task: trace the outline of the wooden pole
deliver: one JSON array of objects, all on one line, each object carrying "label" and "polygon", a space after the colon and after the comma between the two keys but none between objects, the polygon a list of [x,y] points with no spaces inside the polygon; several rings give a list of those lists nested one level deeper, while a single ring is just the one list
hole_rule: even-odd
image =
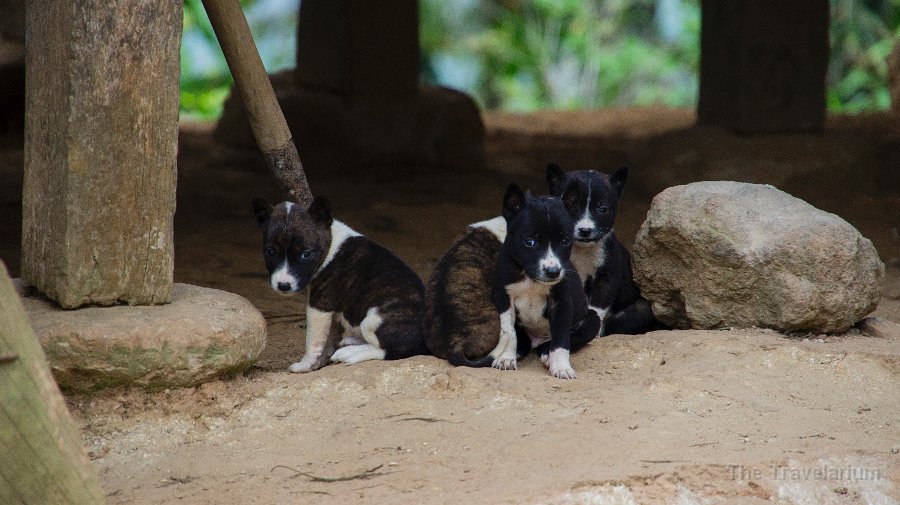
[{"label": "wooden pole", "polygon": [[266,161],[282,188],[292,200],[307,206],[312,202],[312,195],[294,141],[256,47],[238,0],[203,0],[203,4],[234,79],[236,89],[245,107],[252,130]]},{"label": "wooden pole", "polygon": [[0,504],[49,504],[93,505],[106,503],[106,499],[93,469],[84,451],[80,436],[48,367],[43,351],[35,336],[4,264],[0,260],[0,452],[3,456],[3,462],[0,466]]}]

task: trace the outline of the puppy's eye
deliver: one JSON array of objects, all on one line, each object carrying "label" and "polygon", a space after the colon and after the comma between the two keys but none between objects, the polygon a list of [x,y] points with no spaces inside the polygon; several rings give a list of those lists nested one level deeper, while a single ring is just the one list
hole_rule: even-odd
[{"label": "puppy's eye", "polygon": [[277,255],[277,251],[274,247],[270,246],[264,249],[264,255],[268,257],[273,257]]},{"label": "puppy's eye", "polygon": [[571,243],[571,239],[568,237],[563,236],[561,240],[561,244],[564,246],[569,246]]},{"label": "puppy's eye", "polygon": [[602,214],[605,214],[609,212],[609,208],[605,206],[600,206],[595,209],[595,212]]},{"label": "puppy's eye", "polygon": [[537,243],[534,239],[530,238],[529,238],[524,241],[524,243],[525,247],[530,248],[531,248],[535,247]]},{"label": "puppy's eye", "polygon": [[301,260],[306,261],[304,260],[309,260],[312,256],[312,251],[307,249],[307,250],[302,251],[299,256]]}]

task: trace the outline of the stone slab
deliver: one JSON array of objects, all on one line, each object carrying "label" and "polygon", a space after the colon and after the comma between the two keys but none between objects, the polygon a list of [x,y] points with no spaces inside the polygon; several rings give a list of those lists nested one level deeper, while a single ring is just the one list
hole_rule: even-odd
[{"label": "stone slab", "polygon": [[[266,325],[262,314],[248,301],[238,295],[219,290],[175,283],[173,303],[160,306],[89,307],[76,310],[64,310],[43,297],[23,296],[22,301],[37,336],[46,354],[52,371],[60,387],[68,391],[87,392],[115,386],[136,386],[151,389],[194,386],[204,382],[243,371],[252,365],[266,345]],[[21,283],[17,281],[17,290],[24,295]]]}]

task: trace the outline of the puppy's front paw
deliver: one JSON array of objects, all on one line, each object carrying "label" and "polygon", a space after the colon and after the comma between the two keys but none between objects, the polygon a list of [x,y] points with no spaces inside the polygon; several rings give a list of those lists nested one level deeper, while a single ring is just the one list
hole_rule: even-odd
[{"label": "puppy's front paw", "polygon": [[558,378],[567,379],[576,379],[576,374],[570,362],[570,354],[568,350],[563,348],[558,348],[548,352],[546,362],[542,357],[542,361],[548,368],[551,375]]},{"label": "puppy's front paw", "polygon": [[549,353],[544,353],[540,354],[540,360],[544,366],[549,368]]},{"label": "puppy's front paw", "polygon": [[497,369],[502,370],[517,370],[517,359],[514,353],[507,353],[505,352],[496,358],[493,362],[492,366]]},{"label": "puppy's front paw", "polygon": [[304,357],[301,361],[294,363],[289,367],[289,371],[293,373],[306,373],[316,370],[314,360]]},{"label": "puppy's front paw", "polygon": [[575,379],[576,375],[575,371],[570,367],[556,368],[551,366],[549,369],[550,373],[553,377],[564,379]]}]

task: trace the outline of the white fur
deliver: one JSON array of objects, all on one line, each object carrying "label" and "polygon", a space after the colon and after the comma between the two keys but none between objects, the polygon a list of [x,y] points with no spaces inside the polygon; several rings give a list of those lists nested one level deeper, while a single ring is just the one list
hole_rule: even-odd
[{"label": "white fur", "polygon": [[527,277],[521,281],[506,286],[506,290],[510,297],[512,305],[515,309],[515,314],[520,323],[532,334],[540,336],[549,335],[549,321],[544,316],[548,296],[552,286],[548,284],[537,282]]},{"label": "white fur", "polygon": [[333,317],[333,313],[319,310],[307,304],[306,313],[306,351],[301,361],[293,364],[289,367],[290,372],[299,373],[308,372],[312,371],[314,366],[324,350],[328,337]]},{"label": "white fur", "polygon": [[606,320],[610,312],[610,308],[602,309],[598,307],[594,306],[589,306],[589,309],[595,312],[598,316],[601,322],[601,324],[596,337],[605,336],[605,328]]},{"label": "white fur", "polygon": [[583,281],[589,276],[594,276],[597,269],[602,266],[606,262],[605,249],[607,242],[612,235],[610,231],[600,240],[593,243],[587,243],[575,242],[577,246],[572,249],[572,253],[570,259],[576,270]]},{"label": "white fur", "polygon": [[576,374],[570,363],[570,353],[568,349],[558,348],[549,352],[545,365],[548,367],[551,375],[558,378],[569,379],[576,379]]},{"label": "white fur", "polygon": [[482,228],[487,230],[494,234],[501,242],[505,241],[507,233],[507,223],[504,217],[500,216],[487,220],[475,223],[469,225],[469,228]]},{"label": "white fur", "polygon": [[500,335],[498,343],[494,350],[491,351],[490,356],[494,357],[492,367],[504,370],[513,370],[517,369],[517,338],[515,328],[515,318],[514,309],[512,306],[508,309],[500,314]]},{"label": "white fur", "polygon": [[588,192],[585,209],[583,214],[580,219],[576,222],[575,227],[575,237],[580,236],[578,232],[578,228],[588,228],[593,231],[596,227],[592,217],[589,210],[591,201],[591,185],[587,183],[587,188]]},{"label": "white fur", "polygon": [[377,307],[371,307],[364,318],[360,323],[359,329],[363,339],[370,345],[377,348],[380,348],[380,344],[376,332],[384,320],[380,315]]},{"label": "white fur", "polygon": [[[277,269],[272,274],[270,278],[270,283],[273,290],[282,294],[287,295],[293,294],[297,290],[298,281],[289,271],[289,266],[286,258]],[[288,283],[291,287],[289,291],[281,291],[278,287],[278,283]]]},{"label": "white fur", "polygon": [[352,364],[370,360],[381,360],[385,358],[386,352],[381,348],[376,332],[384,320],[380,315],[377,307],[371,307],[358,327],[353,327],[341,313],[338,318],[347,333],[342,342],[347,341],[345,345],[335,351],[331,357],[331,361]]},{"label": "white fur", "polygon": [[294,205],[292,202],[286,201],[283,203],[285,204],[286,214],[290,214],[291,211]]},{"label": "white fur", "polygon": [[331,356],[331,361],[336,362],[342,362],[346,364],[353,364],[369,360],[383,360],[385,357],[385,351],[378,347],[366,344],[360,345],[352,345],[340,348]]},{"label": "white fur", "polygon": [[331,242],[325,258],[322,264],[316,272],[317,275],[320,272],[329,264],[345,241],[351,237],[360,236],[362,235],[355,231],[345,224],[337,220],[333,220],[331,227]]},{"label": "white fur", "polygon": [[583,228],[590,229],[592,232],[596,227],[594,222],[590,215],[588,208],[586,208],[584,213],[580,219],[576,222],[575,227],[575,236],[578,237],[580,236],[579,229]]},{"label": "white fur", "polygon": [[563,278],[565,273],[562,269],[562,262],[549,245],[546,254],[539,261],[538,265],[541,272],[543,272],[550,268],[557,268],[561,270],[557,282]]}]

